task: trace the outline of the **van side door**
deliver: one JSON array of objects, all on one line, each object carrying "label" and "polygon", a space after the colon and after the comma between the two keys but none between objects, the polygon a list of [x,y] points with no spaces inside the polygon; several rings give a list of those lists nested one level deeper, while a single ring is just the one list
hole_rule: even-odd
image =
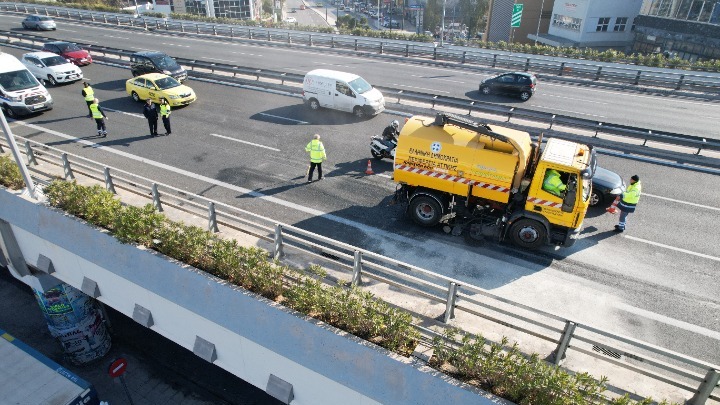
[{"label": "van side door", "polygon": [[335,108],[339,110],[348,112],[352,112],[355,106],[356,100],[356,96],[352,89],[349,86],[349,85],[342,81],[336,81],[336,86],[334,94],[334,98]]}]

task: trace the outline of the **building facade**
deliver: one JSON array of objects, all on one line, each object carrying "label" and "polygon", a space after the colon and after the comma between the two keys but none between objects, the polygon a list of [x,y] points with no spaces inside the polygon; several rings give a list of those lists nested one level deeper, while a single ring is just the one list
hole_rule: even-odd
[{"label": "building facade", "polygon": [[[547,32],[553,7],[556,0],[490,0],[489,2],[487,26],[485,30],[485,40],[492,42],[504,41],[518,43],[536,43],[535,38],[530,36],[542,32]],[[514,4],[523,4],[522,16],[520,22],[520,27],[515,28],[511,28],[511,23],[513,8]]]},{"label": "building facade", "polygon": [[252,19],[256,20],[260,18],[262,10],[262,0],[154,0],[154,11],[168,14],[175,13],[198,15],[210,17],[240,19]]},{"label": "building facade", "polygon": [[530,37],[540,43],[556,46],[588,47],[599,49],[611,49],[628,50],[632,45],[634,37],[634,23],[643,5],[643,0],[556,0],[552,10],[552,15],[547,33],[541,33],[535,37],[531,33]]},{"label": "building facade", "polygon": [[636,22],[636,28],[633,46],[633,51],[641,53],[662,53],[667,57],[678,57],[682,59],[693,61],[700,59],[720,59],[720,0],[646,0],[641,13]]}]

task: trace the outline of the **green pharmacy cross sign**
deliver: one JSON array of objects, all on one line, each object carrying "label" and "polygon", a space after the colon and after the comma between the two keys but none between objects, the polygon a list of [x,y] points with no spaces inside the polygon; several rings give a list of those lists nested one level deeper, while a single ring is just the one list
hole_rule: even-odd
[{"label": "green pharmacy cross sign", "polygon": [[515,28],[520,27],[521,17],[522,16],[523,4],[514,4],[513,6],[513,10],[511,22],[511,27]]}]

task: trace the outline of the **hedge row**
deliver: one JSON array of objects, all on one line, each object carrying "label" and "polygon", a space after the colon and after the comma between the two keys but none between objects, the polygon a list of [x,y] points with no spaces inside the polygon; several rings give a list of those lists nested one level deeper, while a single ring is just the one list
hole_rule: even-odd
[{"label": "hedge row", "polygon": [[14,161],[8,156],[0,155],[0,185],[1,185],[10,189],[17,190],[25,187],[25,185],[18,167]]}]

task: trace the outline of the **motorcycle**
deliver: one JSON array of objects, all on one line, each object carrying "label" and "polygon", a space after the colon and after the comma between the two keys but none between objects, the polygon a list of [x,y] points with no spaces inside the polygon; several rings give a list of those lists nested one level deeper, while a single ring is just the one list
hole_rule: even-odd
[{"label": "motorcycle", "polygon": [[383,137],[379,135],[371,136],[370,151],[373,157],[377,159],[389,158],[394,159],[395,155],[395,151],[397,144],[397,140],[391,141],[392,147],[391,149],[385,142]]}]

